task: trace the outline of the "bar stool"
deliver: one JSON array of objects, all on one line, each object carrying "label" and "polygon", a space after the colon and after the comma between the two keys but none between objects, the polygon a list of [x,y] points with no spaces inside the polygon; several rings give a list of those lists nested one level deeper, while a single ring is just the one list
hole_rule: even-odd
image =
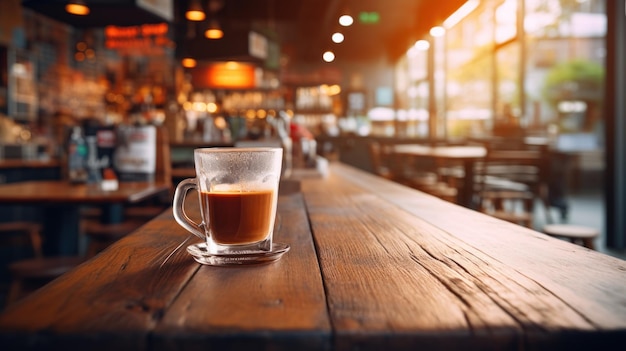
[{"label": "bar stool", "polygon": [[42,250],[41,226],[37,223],[21,221],[14,221],[12,222],[0,223],[0,242],[6,247],[16,250],[20,248],[29,248],[33,256],[32,258],[25,258],[16,260],[9,263],[7,268],[11,278],[11,281],[6,299],[7,306],[33,290],[58,277],[77,266],[85,260],[85,257],[73,256],[44,256]]},{"label": "bar stool", "polygon": [[88,257],[93,257],[113,243],[142,226],[147,221],[137,220],[127,220],[120,223],[107,224],[103,224],[97,221],[85,221],[84,226],[84,233],[88,240],[88,245],[86,255]]},{"label": "bar stool", "polygon": [[599,236],[599,231],[594,228],[585,226],[570,224],[548,224],[543,227],[543,232],[548,235],[555,237],[567,239],[573,243],[581,244],[585,247],[590,249],[595,250],[594,239]]}]

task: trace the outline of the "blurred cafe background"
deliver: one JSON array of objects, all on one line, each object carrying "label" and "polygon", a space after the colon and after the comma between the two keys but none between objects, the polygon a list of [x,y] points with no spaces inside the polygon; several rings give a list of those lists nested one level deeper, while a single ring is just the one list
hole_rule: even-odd
[{"label": "blurred cafe background", "polygon": [[[274,145],[286,148],[285,178],[323,175],[328,162],[341,162],[414,186],[400,175],[430,172],[451,191],[439,193],[426,186],[420,189],[457,203],[455,175],[443,175],[439,160],[403,159],[393,152],[394,145],[483,145],[490,151],[502,145],[541,150],[548,171],[546,192],[536,199],[531,227],[540,231],[547,222],[544,212],[553,212],[554,221],[597,229],[594,248],[623,258],[626,245],[626,127],[624,49],[626,38],[624,1],[605,0],[195,0],[1,0],[0,5],[0,183],[65,178],[77,182],[99,182],[105,170],[124,174],[112,161],[112,150],[128,128],[157,128],[166,131],[171,162],[170,171],[172,183],[193,175],[192,149],[199,147],[257,145]],[[0,222],[36,221],[38,211],[2,203]],[[458,171],[458,164],[445,164],[446,168]]]}]

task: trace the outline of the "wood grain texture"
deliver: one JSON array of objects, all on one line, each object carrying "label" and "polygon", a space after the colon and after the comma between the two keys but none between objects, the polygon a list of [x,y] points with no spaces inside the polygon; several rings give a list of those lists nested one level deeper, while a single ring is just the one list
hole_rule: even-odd
[{"label": "wood grain texture", "polygon": [[331,164],[329,176],[281,185],[279,208],[282,225],[274,240],[290,244],[291,250],[278,262],[251,267],[201,267],[182,250],[159,269],[162,259],[188,235],[174,220],[169,210],[91,260],[0,314],[0,344],[3,349],[26,349],[241,350],[431,350],[621,350],[626,343],[626,262],[438,199],[434,197],[341,164]]},{"label": "wood grain texture", "polygon": [[185,237],[186,233],[173,225],[172,219],[164,215],[143,226],[140,231],[121,240],[95,258],[78,267],[22,301],[8,308],[0,318],[0,328],[4,332],[2,338],[7,337],[6,332],[33,333],[29,338],[17,337],[11,341],[16,348],[29,347],[36,348],[44,346],[54,349],[73,348],[89,342],[89,349],[113,349],[119,346],[144,350],[148,332],[153,328],[165,309],[173,300],[198,268],[197,264],[186,255],[176,255],[163,267],[159,268],[162,258]]},{"label": "wood grain texture", "polygon": [[326,307],[325,295],[302,197],[297,193],[279,198],[280,229],[275,235],[275,241],[290,244],[290,251],[277,262],[251,267],[220,267],[202,266],[161,321],[155,331],[155,350],[179,349],[192,350],[211,349],[328,350],[331,332]]},{"label": "wood grain texture", "polygon": [[[97,350],[126,349],[141,350],[193,349],[214,347],[285,350],[300,349],[327,350],[331,334],[323,287],[301,193],[286,194],[282,193],[279,198],[280,230],[274,239],[290,244],[291,250],[278,262],[252,267],[211,267],[199,265],[182,249],[160,268],[162,261],[189,234],[175,222],[170,210],[113,245],[91,260],[27,298],[8,308],[0,317],[0,343],[11,349],[70,349],[85,348]],[[188,212],[192,218],[198,218],[197,197],[190,194]],[[293,183],[285,188],[298,189]]]},{"label": "wood grain texture", "polygon": [[[433,345],[470,348],[545,349],[570,347],[578,349],[623,345],[626,338],[626,266],[624,261],[566,243],[533,231],[480,214],[342,165],[333,165],[330,180],[305,182],[303,186],[328,296],[331,317],[336,328],[337,349],[374,349],[391,343],[399,349],[409,349],[418,345]],[[419,216],[407,216],[408,212]]]}]

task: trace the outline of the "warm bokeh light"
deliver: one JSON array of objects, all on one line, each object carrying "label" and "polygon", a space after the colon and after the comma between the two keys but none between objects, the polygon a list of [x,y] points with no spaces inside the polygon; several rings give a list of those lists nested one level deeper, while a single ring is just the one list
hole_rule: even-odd
[{"label": "warm bokeh light", "polygon": [[216,39],[220,39],[222,38],[224,34],[222,30],[218,28],[210,28],[205,31],[205,36],[206,38],[215,40]]},{"label": "warm bokeh light", "polygon": [[182,62],[182,66],[186,68],[191,68],[196,67],[197,63],[197,62],[195,59],[191,58],[183,58],[181,64]]},{"label": "warm bokeh light", "polygon": [[346,27],[352,25],[354,21],[353,17],[349,15],[345,14],[339,17],[339,24],[342,26]]},{"label": "warm bokeh light", "polygon": [[195,111],[202,112],[206,112],[207,110],[207,104],[203,102],[193,102],[192,109]]},{"label": "warm bokeh light", "polygon": [[436,27],[432,27],[429,32],[431,36],[436,37],[440,37],[444,35],[445,34],[445,30],[443,26],[434,26]]},{"label": "warm bokeh light", "polygon": [[219,116],[215,118],[214,122],[215,126],[219,129],[224,129],[228,127],[228,126],[227,122],[225,118],[221,116]]},{"label": "warm bokeh light", "polygon": [[88,15],[90,12],[90,8],[85,5],[83,1],[72,1],[65,6],[66,12],[70,13],[71,14],[82,16]]},{"label": "warm bokeh light", "polygon": [[212,113],[213,113],[217,112],[218,108],[217,104],[214,102],[210,102],[208,103],[207,104],[207,112]]},{"label": "warm bokeh light", "polygon": [[192,0],[186,13],[185,12],[185,17],[190,21],[203,21],[206,17],[199,0]]},{"label": "warm bokeh light", "polygon": [[204,34],[206,38],[211,39],[221,39],[224,35],[224,33],[219,24],[216,20],[211,20]]},{"label": "warm bokeh light", "polygon": [[325,85],[320,86],[320,90],[325,94],[329,96],[337,95],[341,93],[341,88],[340,86],[336,84],[332,85],[328,85],[324,84]]},{"label": "warm bokeh light", "polygon": [[245,115],[247,119],[255,119],[256,117],[256,111],[252,109],[250,109],[245,111]]},{"label": "warm bokeh light", "polygon": [[191,21],[203,21],[206,17],[205,13],[201,11],[187,11],[186,14],[186,18]]},{"label": "warm bokeh light", "polygon": [[430,43],[426,40],[418,40],[414,45],[415,49],[422,51],[428,50],[430,47]]},{"label": "warm bokeh light", "polygon": [[326,62],[333,62],[335,58],[335,54],[331,51],[327,51],[323,53],[323,60]]},{"label": "warm bokeh light", "polygon": [[343,42],[345,38],[343,34],[339,32],[336,32],[332,34],[332,41],[335,43],[341,43]]},{"label": "warm bokeh light", "polygon": [[235,88],[240,89],[253,88],[256,84],[255,65],[243,62],[227,61],[229,62],[214,62],[209,65],[201,66],[195,69],[192,79],[193,85],[197,87],[214,88]]}]

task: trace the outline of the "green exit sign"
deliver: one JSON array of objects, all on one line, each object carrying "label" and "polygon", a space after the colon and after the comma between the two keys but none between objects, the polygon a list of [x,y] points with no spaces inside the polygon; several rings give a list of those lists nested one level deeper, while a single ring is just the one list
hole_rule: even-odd
[{"label": "green exit sign", "polygon": [[380,21],[380,16],[378,12],[360,12],[359,15],[359,21],[364,24],[376,24]]}]

